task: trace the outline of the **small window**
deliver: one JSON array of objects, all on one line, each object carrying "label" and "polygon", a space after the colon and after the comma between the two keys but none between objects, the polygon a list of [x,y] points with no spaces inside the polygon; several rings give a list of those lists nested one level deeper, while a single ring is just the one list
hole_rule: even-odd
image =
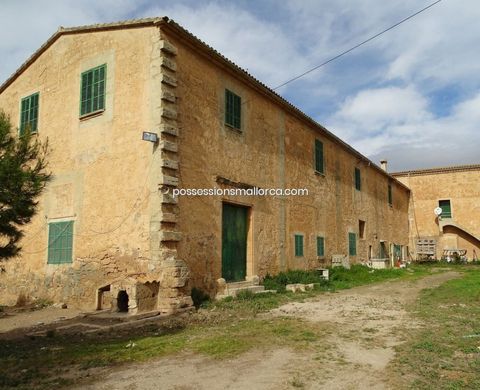
[{"label": "small window", "polygon": [[324,173],[324,161],[323,144],[320,140],[316,139],[315,142],[315,171],[320,173]]},{"label": "small window", "polygon": [[325,241],[324,237],[320,236],[318,236],[317,239],[317,256],[322,257],[325,255]]},{"label": "small window", "polygon": [[67,221],[63,222],[49,223],[48,252],[48,264],[57,264],[72,263],[73,231],[73,221]]},{"label": "small window", "polygon": [[295,255],[296,257],[300,257],[304,255],[303,235],[297,234],[295,236]]},{"label": "small window", "polygon": [[393,250],[394,256],[394,260],[397,261],[402,259],[402,246],[397,244],[394,244]]},{"label": "small window", "polygon": [[354,178],[355,186],[356,190],[360,191],[361,189],[361,173],[359,168],[355,168],[354,174]]},{"label": "small window", "polygon": [[39,93],[35,93],[21,100],[21,110],[20,121],[19,134],[23,135],[28,128],[31,133],[37,133],[38,119],[39,97]]},{"label": "small window", "polygon": [[452,218],[452,216],[450,200],[440,200],[439,203],[439,207],[442,209],[441,218]]},{"label": "small window", "polygon": [[356,256],[356,234],[354,233],[349,233],[348,237],[349,239],[349,255],[352,256]]},{"label": "small window", "polygon": [[388,184],[388,203],[391,207],[393,204],[393,200],[392,189],[392,185],[390,184]]},{"label": "small window", "polygon": [[106,77],[106,64],[105,64],[89,70],[81,74],[81,93],[80,116],[81,116],[105,110],[105,99]]},{"label": "small window", "polygon": [[229,90],[227,88],[225,91],[225,124],[239,130],[241,129],[241,97]]},{"label": "small window", "polygon": [[365,237],[365,221],[359,220],[359,237],[360,239],[364,239]]}]

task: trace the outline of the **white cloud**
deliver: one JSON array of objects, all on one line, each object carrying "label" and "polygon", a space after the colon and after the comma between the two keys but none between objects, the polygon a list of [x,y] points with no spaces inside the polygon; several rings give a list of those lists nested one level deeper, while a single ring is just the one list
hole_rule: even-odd
[{"label": "white cloud", "polygon": [[363,127],[362,134],[374,133],[389,126],[407,123],[427,119],[431,115],[426,111],[428,103],[426,99],[412,87],[403,88],[395,87],[389,87],[387,88],[363,90],[353,97],[349,97],[336,115],[337,120],[344,121],[353,122],[356,127]]},{"label": "white cloud", "polygon": [[143,16],[154,15],[166,15],[170,17],[228,58],[251,73],[265,83],[272,87],[291,77],[292,74],[298,74],[310,65],[299,50],[294,40],[289,37],[289,31],[274,23],[260,19],[251,13],[238,7],[233,3],[226,5],[215,3],[209,3],[193,12],[190,7],[180,4],[171,4],[160,7],[154,6],[143,11]]},{"label": "white cloud", "polygon": [[[279,90],[281,94],[371,158],[388,157],[397,168],[431,165],[447,165],[460,162],[480,162],[476,145],[480,144],[477,127],[480,117],[480,80],[478,70],[480,51],[476,50],[480,27],[480,8],[475,0],[444,1],[375,40]],[[174,2],[115,0],[42,0],[3,0],[0,18],[0,33],[3,38],[0,42],[0,79],[4,80],[61,25],[71,26],[149,16],[169,16],[203,40],[268,85],[274,87],[358,43],[427,5],[429,1],[407,0],[381,3],[377,0],[297,0],[250,2],[205,1],[179,0]]]},{"label": "white cloud", "polygon": [[[361,127],[370,120],[361,110],[355,111],[349,110],[350,104],[349,100],[331,119],[331,128],[338,133],[342,134],[353,146],[367,154],[375,161],[385,158],[391,162],[391,168],[395,170],[469,163],[478,161],[478,145],[480,145],[480,135],[478,131],[478,125],[480,118],[480,93],[468,100],[458,103],[453,109],[451,114],[440,118],[429,112],[423,98],[417,94],[412,95],[412,105],[418,104],[418,111],[407,101],[412,91],[403,94],[404,100],[398,102],[398,109],[405,112],[400,121],[396,113],[382,117],[376,122],[380,127],[375,134],[370,134]],[[363,91],[351,100],[360,101],[359,106],[363,105],[362,99],[367,99],[371,95],[376,95],[378,91]],[[393,101],[387,95],[385,101]],[[386,94],[382,90],[379,95]]]}]

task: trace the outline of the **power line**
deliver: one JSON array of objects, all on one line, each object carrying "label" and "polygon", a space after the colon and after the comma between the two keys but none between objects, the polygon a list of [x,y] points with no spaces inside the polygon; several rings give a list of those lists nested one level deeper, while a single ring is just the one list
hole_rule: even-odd
[{"label": "power line", "polygon": [[347,54],[361,46],[371,41],[389,31],[409,20],[432,7],[443,0],[438,0],[416,12],[401,20],[393,25],[378,33],[365,40],[346,50],[337,55],[314,67],[297,76],[296,76],[273,88],[274,91],[292,82],[297,80],[314,71]]}]

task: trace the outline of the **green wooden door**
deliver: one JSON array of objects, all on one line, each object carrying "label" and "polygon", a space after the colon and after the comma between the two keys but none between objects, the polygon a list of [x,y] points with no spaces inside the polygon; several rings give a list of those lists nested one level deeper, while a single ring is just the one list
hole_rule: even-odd
[{"label": "green wooden door", "polygon": [[222,229],[222,277],[228,282],[245,280],[246,274],[247,225],[247,208],[224,203],[223,206]]}]

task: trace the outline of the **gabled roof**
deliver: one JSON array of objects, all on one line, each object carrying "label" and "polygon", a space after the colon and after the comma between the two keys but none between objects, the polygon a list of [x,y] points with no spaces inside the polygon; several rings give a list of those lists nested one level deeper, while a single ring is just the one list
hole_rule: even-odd
[{"label": "gabled roof", "polygon": [[25,70],[44,52],[58,39],[64,35],[103,31],[121,29],[136,28],[152,26],[160,26],[170,31],[179,38],[198,49],[198,52],[213,60],[253,87],[259,92],[267,96],[285,109],[294,116],[311,126],[321,133],[327,138],[336,143],[383,175],[389,178],[408,192],[410,189],[385,171],[372,161],[335,135],[278,94],[273,90],[261,82],[243,69],[175,22],[167,17],[156,17],[154,18],[148,18],[128,20],[121,22],[88,25],[68,28],[61,27],[10,76],[0,87],[0,94]]},{"label": "gabled roof", "polygon": [[56,32],[38,49],[7,79],[0,86],[0,94],[26,69],[44,52],[56,41],[63,35],[92,32],[95,31],[134,28],[157,25],[162,21],[162,18],[145,18],[143,19],[127,20],[127,21],[111,23],[80,26],[67,28],[60,26]]},{"label": "gabled roof", "polygon": [[480,164],[474,164],[470,165],[463,165],[442,167],[414,170],[410,170],[391,173],[391,175],[395,177],[406,176],[411,176],[426,175],[446,173],[456,172],[473,171],[480,171]]}]

